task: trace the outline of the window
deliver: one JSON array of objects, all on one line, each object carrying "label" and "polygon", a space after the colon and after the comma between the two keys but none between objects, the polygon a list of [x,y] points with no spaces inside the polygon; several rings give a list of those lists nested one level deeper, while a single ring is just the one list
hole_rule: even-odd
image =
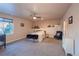
[{"label": "window", "polygon": [[9,35],[13,33],[14,26],[13,25],[13,19],[4,18],[0,18],[0,35],[5,35],[3,34],[8,35]]}]

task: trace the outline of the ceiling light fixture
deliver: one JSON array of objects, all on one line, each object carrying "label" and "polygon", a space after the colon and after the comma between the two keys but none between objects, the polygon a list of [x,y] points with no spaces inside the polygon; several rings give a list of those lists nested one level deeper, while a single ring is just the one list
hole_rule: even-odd
[{"label": "ceiling light fixture", "polygon": [[38,18],[34,16],[33,19],[37,19]]}]

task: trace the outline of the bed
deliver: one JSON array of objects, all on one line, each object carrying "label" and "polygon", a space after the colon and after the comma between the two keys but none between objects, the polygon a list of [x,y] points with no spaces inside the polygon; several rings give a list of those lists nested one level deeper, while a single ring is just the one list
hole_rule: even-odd
[{"label": "bed", "polygon": [[40,30],[41,31],[37,31],[27,34],[27,38],[31,39],[36,40],[39,42],[43,41],[43,40],[45,37],[45,32]]}]

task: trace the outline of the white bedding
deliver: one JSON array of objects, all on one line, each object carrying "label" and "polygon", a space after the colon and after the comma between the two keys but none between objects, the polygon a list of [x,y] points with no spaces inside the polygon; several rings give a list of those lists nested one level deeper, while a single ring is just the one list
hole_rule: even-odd
[{"label": "white bedding", "polygon": [[44,31],[39,31],[35,32],[29,33],[32,34],[38,35],[38,40],[37,38],[38,42],[41,42],[45,37],[45,35]]}]

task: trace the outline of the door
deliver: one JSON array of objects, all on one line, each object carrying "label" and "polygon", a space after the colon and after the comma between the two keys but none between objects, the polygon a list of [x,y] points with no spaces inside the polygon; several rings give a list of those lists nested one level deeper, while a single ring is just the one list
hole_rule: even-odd
[{"label": "door", "polygon": [[67,20],[66,19],[63,23],[63,43],[62,41],[63,44],[62,45],[64,49],[66,54],[69,54],[74,55],[74,40],[68,37],[70,36],[67,34],[69,34],[68,29],[68,27],[69,25]]}]

